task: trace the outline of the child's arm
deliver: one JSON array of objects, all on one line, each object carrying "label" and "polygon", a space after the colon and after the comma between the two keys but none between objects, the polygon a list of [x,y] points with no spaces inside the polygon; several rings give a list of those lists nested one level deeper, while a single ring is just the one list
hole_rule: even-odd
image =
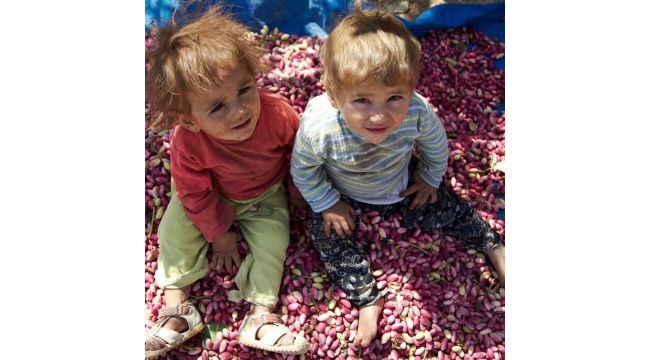
[{"label": "child's arm", "polygon": [[323,168],[324,160],[315,150],[316,146],[313,140],[309,140],[302,126],[297,132],[291,163],[291,172],[294,182],[314,212],[321,212],[324,220],[325,233],[329,238],[332,227],[339,236],[351,235],[355,227],[354,218],[354,210],[346,203],[340,200],[340,193],[334,189],[329,181]]},{"label": "child's arm", "polygon": [[241,266],[241,259],[238,249],[238,242],[241,237],[238,233],[227,231],[234,221],[235,213],[233,208],[219,197],[219,190],[214,186],[209,170],[205,169],[190,156],[178,149],[174,149],[170,154],[171,161],[172,177],[175,183],[176,193],[184,208],[187,216],[201,232],[207,241],[212,243],[213,253],[212,260],[216,265],[216,269],[219,273],[225,268],[228,272],[235,273],[233,265]]},{"label": "child's arm", "polygon": [[447,168],[448,153],[448,149],[446,133],[442,123],[433,111],[430,105],[424,98],[420,99],[426,103],[426,109],[420,117],[418,127],[420,131],[420,136],[415,140],[419,145],[421,151],[419,168],[414,175],[414,184],[399,195],[406,197],[410,195],[415,194],[410,206],[413,209],[419,208],[428,202],[433,203],[437,200],[437,189]]},{"label": "child's arm", "polygon": [[432,186],[437,189],[447,168],[447,160],[449,153],[447,146],[447,135],[445,128],[440,120],[433,111],[430,104],[427,102],[426,110],[421,119],[420,132],[420,136],[416,141],[420,146],[421,151],[419,172],[422,179]]},{"label": "child's arm", "polygon": [[316,147],[315,140],[311,139],[302,125],[296,134],[296,138],[291,158],[291,173],[294,183],[304,198],[309,204],[314,212],[321,212],[328,209],[338,202],[340,195],[332,186],[326,175],[325,171],[323,167],[324,159],[319,153]]},{"label": "child's arm", "polygon": [[172,174],[176,189],[176,194],[183,205],[187,216],[197,227],[202,233],[208,242],[213,242],[225,234],[234,221],[235,213],[233,208],[226,202],[220,199],[219,192],[212,180],[209,170],[202,167],[195,158],[178,149],[172,148],[170,155]]},{"label": "child's arm", "polygon": [[430,104],[426,103],[426,110],[423,114],[420,120],[420,137],[415,141],[419,144],[421,152],[421,160],[419,166],[419,174],[426,183],[437,189],[447,168],[448,154],[448,146],[446,132],[442,123],[433,111]]}]

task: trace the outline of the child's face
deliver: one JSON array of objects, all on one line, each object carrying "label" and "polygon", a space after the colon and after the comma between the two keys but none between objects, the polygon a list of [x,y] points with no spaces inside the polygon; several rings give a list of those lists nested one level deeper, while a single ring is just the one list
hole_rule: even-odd
[{"label": "child's face", "polygon": [[240,141],[249,138],[255,130],[260,113],[260,99],[255,79],[242,65],[236,68],[220,71],[218,75],[223,81],[222,86],[214,87],[200,96],[192,93],[187,94],[191,109],[191,116],[185,116],[181,115],[180,124],[186,128],[195,132],[202,131],[219,140],[234,141]]},{"label": "child's face", "polygon": [[367,141],[374,144],[380,144],[394,131],[399,127],[406,116],[413,89],[407,84],[398,84],[394,86],[387,86],[382,81],[368,80],[352,88],[338,91],[335,98],[330,97],[333,106],[339,109],[342,113],[343,117],[350,129],[361,136]]}]

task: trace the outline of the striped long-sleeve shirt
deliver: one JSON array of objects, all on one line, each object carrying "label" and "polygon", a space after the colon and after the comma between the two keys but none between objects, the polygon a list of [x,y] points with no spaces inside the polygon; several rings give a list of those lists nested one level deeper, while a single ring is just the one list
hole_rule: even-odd
[{"label": "striped long-sleeve shirt", "polygon": [[446,170],[448,153],[446,133],[442,124],[424,97],[414,91],[405,119],[401,125],[381,143],[377,145],[368,142],[349,129],[340,111],[331,106],[326,93],[310,100],[302,117],[292,153],[291,172],[295,184],[315,212],[321,212],[333,206],[339,199],[341,194],[357,199],[379,198],[394,193],[408,173],[408,166],[414,145],[418,142],[421,153],[419,174],[430,186],[438,187]]}]

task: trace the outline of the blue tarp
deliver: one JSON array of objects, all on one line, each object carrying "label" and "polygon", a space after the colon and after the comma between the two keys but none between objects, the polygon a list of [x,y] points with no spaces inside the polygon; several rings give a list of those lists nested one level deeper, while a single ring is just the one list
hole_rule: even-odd
[{"label": "blue tarp", "polygon": [[[349,11],[351,0],[233,0],[225,1],[210,0],[202,3],[225,3],[240,21],[244,22],[253,30],[259,30],[264,24],[272,29],[276,27],[282,32],[299,35],[310,35],[317,34],[321,36],[330,31],[339,18],[343,17]],[[505,42],[505,35],[504,31],[505,2],[487,4],[444,4],[433,7],[420,14],[417,18],[412,21],[402,20],[417,37],[425,34],[428,30],[460,27],[465,26],[473,28]],[[146,29],[153,24],[164,24],[174,10],[179,4],[180,0],[145,0]]]}]

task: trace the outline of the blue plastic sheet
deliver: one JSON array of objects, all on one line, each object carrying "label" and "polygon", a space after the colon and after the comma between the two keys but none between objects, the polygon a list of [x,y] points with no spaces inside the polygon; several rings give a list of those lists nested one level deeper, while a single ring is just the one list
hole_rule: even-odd
[{"label": "blue plastic sheet", "polygon": [[[317,34],[322,36],[331,30],[338,20],[347,14],[351,6],[351,0],[234,0],[226,1],[208,0],[202,4],[223,3],[241,21],[248,25],[252,30],[259,30],[264,24],[272,29],[276,27],[282,32],[299,35],[310,35]],[[489,36],[497,38],[505,43],[504,21],[505,11],[505,4],[501,2],[489,4],[444,4],[433,7],[425,11],[412,21],[401,19],[416,36],[421,36],[431,29],[441,29],[467,26],[483,32]],[[164,24],[171,15],[173,10],[180,5],[180,0],[145,0],[145,13],[147,30],[152,25]]]},{"label": "blue plastic sheet", "polygon": [[434,29],[456,28],[465,26],[473,28],[482,32],[491,37],[498,38],[500,41],[505,42],[504,22],[505,10],[504,3],[495,3],[491,4],[444,4],[433,7],[422,13],[418,17],[412,21],[402,20],[416,36],[422,36],[428,31]]},{"label": "blue plastic sheet", "polygon": [[[224,4],[239,20],[243,22],[253,30],[258,30],[265,24],[271,29],[278,27],[282,32],[299,35],[314,35],[325,36],[330,29],[334,26],[336,21],[347,13],[349,8],[350,0],[231,0],[227,1],[209,0],[204,0],[201,5],[217,3]],[[179,6],[181,2],[177,0],[145,0],[145,25],[148,31],[151,25],[163,24],[168,20],[175,8]]]}]

